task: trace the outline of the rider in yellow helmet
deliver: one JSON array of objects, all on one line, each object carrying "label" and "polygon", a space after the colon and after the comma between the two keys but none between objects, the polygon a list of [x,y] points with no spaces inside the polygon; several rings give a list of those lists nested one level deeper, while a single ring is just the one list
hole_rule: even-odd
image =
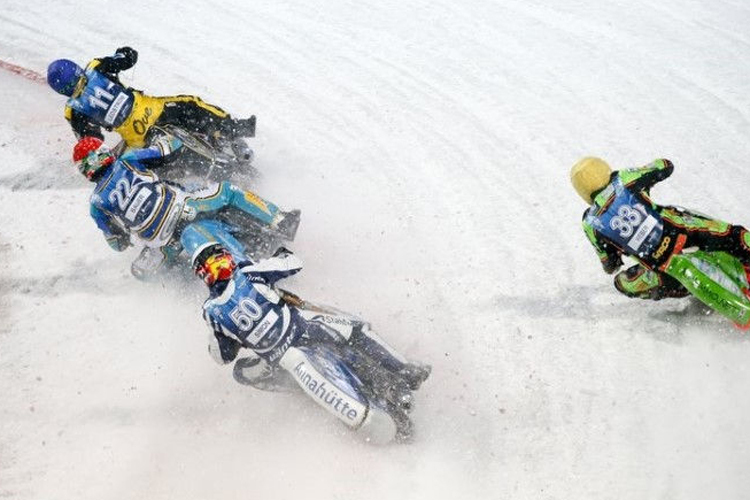
[{"label": "rider in yellow helmet", "polygon": [[622,267],[622,254],[633,257],[639,263],[615,275],[615,287],[627,296],[655,299],[688,295],[687,290],[675,279],[663,272],[672,256],[681,252],[683,248],[694,247],[708,251],[724,251],[733,255],[746,264],[750,264],[750,233],[742,226],[734,225],[674,206],[658,205],[650,199],[650,190],[654,185],[670,176],[675,168],[669,160],[659,159],[641,168],[614,172],[602,158],[586,157],[577,162],[571,169],[571,182],[582,199],[591,206],[583,214],[583,229],[599,257],[605,272],[612,274]]}]

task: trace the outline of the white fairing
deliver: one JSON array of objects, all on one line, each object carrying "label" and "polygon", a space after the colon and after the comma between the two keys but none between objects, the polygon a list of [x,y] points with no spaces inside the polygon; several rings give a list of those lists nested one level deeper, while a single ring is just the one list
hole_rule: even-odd
[{"label": "white fairing", "polygon": [[395,435],[396,427],[394,422],[384,411],[377,408],[370,408],[356,399],[347,395],[336,387],[335,383],[314,367],[307,357],[306,353],[296,347],[290,347],[280,361],[280,365],[290,373],[298,385],[317,403],[352,429],[356,430],[366,440],[373,443],[386,443],[392,440]]},{"label": "white fairing", "polygon": [[[311,321],[318,322],[334,330],[345,339],[350,339],[354,326],[365,323],[357,317],[326,307],[320,309],[316,304],[314,309],[307,309],[303,307],[296,308],[301,316],[307,321]],[[366,328],[370,326],[365,324]]]},{"label": "white fairing", "polygon": [[386,444],[394,440],[397,428],[395,423],[389,414],[385,411],[379,408],[371,406],[366,418],[357,432],[367,442],[373,444]]}]

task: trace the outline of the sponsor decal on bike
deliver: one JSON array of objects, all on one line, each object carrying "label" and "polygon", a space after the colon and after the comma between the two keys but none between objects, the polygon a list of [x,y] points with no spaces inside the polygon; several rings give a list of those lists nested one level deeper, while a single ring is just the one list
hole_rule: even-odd
[{"label": "sponsor decal on bike", "polygon": [[653,257],[656,259],[660,259],[669,246],[671,242],[671,238],[670,236],[666,236],[662,241],[662,242],[657,250],[654,254]]},{"label": "sponsor decal on bike", "polygon": [[719,293],[712,289],[710,285],[702,281],[698,281],[699,288],[702,292],[704,294],[722,308],[733,311],[731,314],[738,317],[743,314],[743,309],[730,301],[725,299],[719,295]]},{"label": "sponsor decal on bike", "polygon": [[361,322],[340,316],[329,315],[325,315],[317,315],[311,319],[318,320],[324,323],[329,324],[339,325],[346,326],[354,326]]},{"label": "sponsor decal on bike", "polygon": [[259,208],[265,212],[269,214],[271,213],[265,201],[250,191],[245,191],[244,196],[245,200]]},{"label": "sponsor decal on bike", "polygon": [[293,373],[299,381],[313,397],[317,398],[323,405],[328,406],[332,412],[341,416],[353,424],[357,424],[359,419],[360,413],[355,406],[361,406],[361,404],[338,392],[335,387],[331,386],[325,380],[321,380],[317,371],[309,369],[305,362],[301,361],[294,368]]}]

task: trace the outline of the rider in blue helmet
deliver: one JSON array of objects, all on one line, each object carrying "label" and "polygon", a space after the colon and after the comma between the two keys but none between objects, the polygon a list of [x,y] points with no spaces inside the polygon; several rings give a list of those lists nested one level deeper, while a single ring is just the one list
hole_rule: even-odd
[{"label": "rider in blue helmet", "polygon": [[92,137],[103,139],[102,129],[118,132],[128,147],[140,148],[145,146],[147,134],[153,125],[173,124],[208,136],[218,145],[230,144],[232,149],[245,150],[247,146],[241,138],[255,136],[255,116],[245,119],[235,119],[220,108],[205,102],[196,96],[186,95],[155,97],[120,83],[119,73],[134,66],[138,58],[137,51],[129,47],[121,47],[116,50],[114,55],[94,59],[84,69],[66,58],[53,61],[48,68],[47,81],[56,92],[69,97],[65,110],[65,117],[70,123],[77,138]]},{"label": "rider in blue helmet", "polygon": [[79,80],[85,71],[73,61],[66,59],[60,59],[52,62],[48,67],[47,80],[48,83],[57,93],[71,97]]}]

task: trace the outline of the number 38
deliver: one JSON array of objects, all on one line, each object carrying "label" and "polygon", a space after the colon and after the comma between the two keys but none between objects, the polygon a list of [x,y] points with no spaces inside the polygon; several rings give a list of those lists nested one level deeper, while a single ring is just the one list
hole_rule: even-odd
[{"label": "number 38", "polygon": [[628,205],[624,205],[618,208],[618,215],[612,218],[609,225],[614,230],[619,231],[621,237],[628,237],[632,235],[634,228],[640,225],[643,219],[641,213]]}]

